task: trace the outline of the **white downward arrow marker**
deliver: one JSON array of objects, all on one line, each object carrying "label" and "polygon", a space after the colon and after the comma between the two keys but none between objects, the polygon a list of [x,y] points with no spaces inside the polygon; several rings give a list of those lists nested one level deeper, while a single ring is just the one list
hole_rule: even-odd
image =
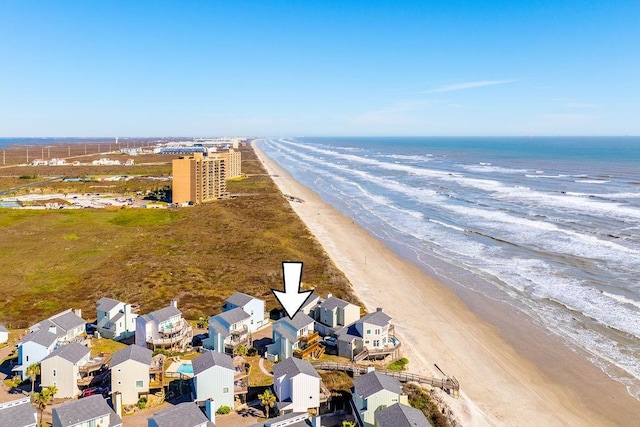
[{"label": "white downward arrow marker", "polygon": [[282,262],[283,270],[284,292],[272,289],[272,291],[284,309],[289,318],[293,318],[313,291],[306,291],[300,292],[301,280],[301,276],[303,264],[302,262]]}]

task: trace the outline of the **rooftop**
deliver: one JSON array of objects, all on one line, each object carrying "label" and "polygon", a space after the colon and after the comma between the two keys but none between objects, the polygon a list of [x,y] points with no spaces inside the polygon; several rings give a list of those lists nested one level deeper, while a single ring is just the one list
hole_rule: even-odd
[{"label": "rooftop", "polygon": [[122,421],[118,415],[111,409],[102,395],[98,394],[84,398],[79,400],[75,400],[65,403],[53,408],[53,425],[63,427],[74,426],[83,422],[90,421],[103,416],[109,415],[110,419],[109,427],[122,426]]},{"label": "rooftop", "polygon": [[225,354],[214,351],[206,351],[192,361],[194,375],[198,375],[206,370],[211,368],[217,366],[235,371],[232,358]]},{"label": "rooftop", "polygon": [[165,410],[155,414],[149,418],[154,420],[158,427],[194,427],[199,426],[203,423],[207,423],[206,427],[215,427],[213,423],[209,421],[204,414],[194,402],[184,402],[171,407]]},{"label": "rooftop", "polygon": [[239,292],[236,292],[228,298],[227,298],[226,302],[236,306],[239,307],[243,307],[255,298],[247,294]]},{"label": "rooftop", "polygon": [[76,364],[90,353],[90,349],[78,343],[70,343],[70,344],[61,346],[52,352],[42,360],[44,361],[52,358],[57,356],[70,362]]},{"label": "rooftop", "polygon": [[97,310],[106,312],[110,311],[114,308],[123,303],[117,300],[105,297],[104,297],[97,301]]},{"label": "rooftop", "polygon": [[32,406],[29,398],[23,398],[0,404],[0,426],[7,427],[22,427],[35,425],[37,418],[36,408]]},{"label": "rooftop", "polygon": [[130,345],[116,352],[113,356],[111,360],[110,366],[114,367],[124,362],[129,360],[133,360],[146,365],[151,365],[152,357],[152,350],[138,345]]},{"label": "rooftop", "polygon": [[273,373],[275,377],[280,377],[285,375],[291,377],[302,373],[319,379],[320,377],[313,365],[307,361],[294,357],[290,357],[272,366]]},{"label": "rooftop", "polygon": [[397,403],[375,412],[376,427],[430,427],[430,424],[424,414],[420,410],[407,405]]},{"label": "rooftop", "polygon": [[395,378],[394,378],[376,371],[372,371],[360,377],[354,378],[353,383],[355,392],[364,398],[366,398],[382,390],[390,391],[399,395],[403,393],[399,381]]}]

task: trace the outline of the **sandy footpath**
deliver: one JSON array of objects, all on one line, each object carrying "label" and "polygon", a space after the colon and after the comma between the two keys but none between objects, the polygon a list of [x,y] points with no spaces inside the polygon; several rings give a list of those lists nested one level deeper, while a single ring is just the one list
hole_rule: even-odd
[{"label": "sandy footpath", "polygon": [[[640,403],[627,396],[622,385],[610,380],[579,357],[567,355],[576,372],[569,372],[567,378],[578,378],[570,387],[554,382],[533,363],[508,345],[496,330],[468,309],[453,292],[411,263],[400,258],[382,243],[330,205],[322,201],[318,195],[294,179],[254,144],[258,156],[282,192],[302,198],[306,203],[291,202],[291,206],[319,241],[337,266],[345,273],[369,311],[381,306],[393,319],[397,334],[403,343],[402,352],[410,359],[410,371],[441,377],[433,366],[434,362],[449,375],[455,376],[461,384],[461,397],[457,399],[447,397],[447,401],[464,425],[506,425],[510,426],[547,425],[632,425],[639,419]],[[582,392],[593,387],[584,397]],[[559,361],[558,370],[564,369]]]}]

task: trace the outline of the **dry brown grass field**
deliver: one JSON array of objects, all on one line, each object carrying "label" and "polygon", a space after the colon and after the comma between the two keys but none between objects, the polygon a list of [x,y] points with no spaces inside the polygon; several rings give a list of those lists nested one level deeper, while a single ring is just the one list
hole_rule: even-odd
[{"label": "dry brown grass field", "polygon": [[[245,179],[228,181],[229,192],[249,195],[187,208],[161,210],[139,209],[94,209],[43,211],[0,209],[0,323],[13,328],[22,327],[67,308],[81,308],[86,319],[95,319],[95,301],[104,296],[140,303],[142,313],[166,306],[171,299],[176,299],[179,307],[188,319],[219,313],[223,300],[237,290],[266,299],[268,310],[277,305],[270,288],[282,288],[282,260],[304,261],[303,284],[323,294],[329,292],[357,303],[348,281],[334,265],[294,212],[265,172],[250,148],[243,152],[243,172],[252,175]],[[9,180],[24,174],[25,167],[4,168],[1,173]],[[167,164],[157,172],[170,171],[169,161],[161,157]],[[133,192],[137,182],[128,181]],[[11,181],[1,181],[0,190]],[[67,191],[77,191],[69,184]]]}]

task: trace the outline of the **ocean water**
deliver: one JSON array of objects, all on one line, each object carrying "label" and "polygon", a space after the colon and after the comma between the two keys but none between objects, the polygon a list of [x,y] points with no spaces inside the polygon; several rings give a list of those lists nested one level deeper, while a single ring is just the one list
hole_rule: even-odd
[{"label": "ocean water", "polygon": [[611,377],[624,383],[631,395],[640,400],[640,138],[272,138],[259,141],[260,147],[298,180],[381,239],[391,248],[456,288],[479,293],[526,314],[533,322],[557,335],[571,348],[581,349],[589,359]]}]

